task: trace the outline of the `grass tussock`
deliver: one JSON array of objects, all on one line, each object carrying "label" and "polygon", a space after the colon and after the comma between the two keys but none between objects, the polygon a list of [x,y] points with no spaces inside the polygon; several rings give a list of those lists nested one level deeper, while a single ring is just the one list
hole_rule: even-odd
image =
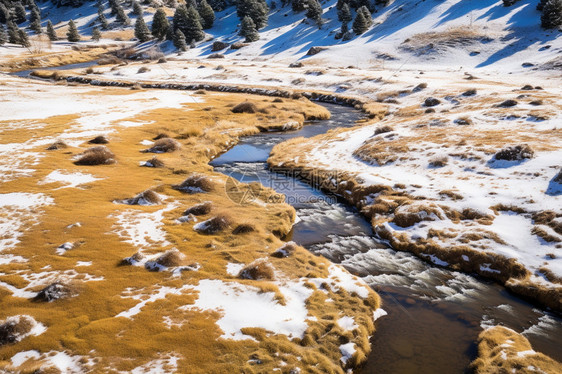
[{"label": "grass tussock", "polygon": [[375,129],[374,134],[375,135],[377,135],[394,131],[394,130],[392,127],[388,125],[384,125],[384,126],[379,127]]},{"label": "grass tussock", "polygon": [[200,174],[194,174],[187,178],[180,184],[176,185],[172,185],[172,188],[183,192],[192,194],[195,193],[210,192],[214,190],[214,184],[210,178],[204,175]]},{"label": "grass tussock", "polygon": [[243,224],[239,224],[232,232],[234,235],[238,235],[242,234],[251,233],[256,231],[256,227],[252,224],[248,223],[241,223]]},{"label": "grass tussock", "polygon": [[283,258],[291,256],[296,250],[297,249],[297,245],[296,243],[291,241],[286,243],[281,247],[274,251],[271,255],[272,257],[279,258]]},{"label": "grass tussock", "polygon": [[15,316],[9,317],[0,323],[0,346],[15,343],[19,341],[22,337],[30,332],[36,323],[32,317],[24,315],[19,316]]},{"label": "grass tussock", "polygon": [[156,259],[156,263],[162,266],[167,267],[174,267],[181,266],[184,261],[186,256],[177,249],[173,249],[167,251]]},{"label": "grass tussock", "polygon": [[146,167],[161,168],[165,166],[164,162],[160,160],[155,156],[156,157],[153,157],[149,160],[144,162],[142,165],[142,166]]},{"label": "grass tussock", "polygon": [[230,217],[224,214],[220,214],[207,220],[197,224],[194,227],[195,231],[205,234],[215,234],[225,230],[230,226],[232,221]]},{"label": "grass tussock", "polygon": [[160,133],[158,134],[154,137],[153,138],[154,142],[155,141],[165,138],[170,138],[170,136],[168,134],[164,133]]},{"label": "grass tussock", "polygon": [[181,147],[180,143],[175,140],[171,138],[161,138],[156,140],[152,147],[141,151],[147,153],[164,153],[178,151]]},{"label": "grass tussock", "polygon": [[534,152],[529,145],[525,144],[520,144],[522,145],[517,145],[510,147],[505,148],[497,152],[494,157],[496,160],[519,161],[525,159],[529,159],[534,156]]},{"label": "grass tussock", "polygon": [[119,264],[121,266],[130,265],[134,265],[137,263],[142,261],[145,257],[142,253],[138,252],[129,257],[127,257],[121,260]]},{"label": "grass tussock", "polygon": [[149,189],[142,192],[132,198],[118,201],[118,202],[129,205],[142,205],[146,206],[151,205],[157,205],[162,204],[162,200],[158,194],[152,190]]},{"label": "grass tussock", "polygon": [[55,150],[66,149],[68,146],[65,142],[61,140],[58,140],[56,141],[48,147],[47,146],[46,150]]},{"label": "grass tussock", "polygon": [[183,215],[187,215],[191,214],[195,216],[205,215],[210,213],[212,209],[213,205],[211,201],[205,201],[205,202],[198,204],[195,205],[191,207],[184,211]]},{"label": "grass tussock", "polygon": [[103,135],[100,135],[88,141],[88,143],[93,144],[108,144],[109,142],[108,138],[107,137]]},{"label": "grass tussock", "polygon": [[231,110],[234,113],[249,113],[251,114],[259,112],[257,107],[254,103],[247,101],[240,103],[233,107]]},{"label": "grass tussock", "polygon": [[449,160],[447,156],[441,155],[443,156],[437,156],[433,158],[429,161],[429,166],[432,167],[437,168],[446,166]]},{"label": "grass tussock", "polygon": [[243,268],[240,272],[238,276],[242,279],[259,280],[274,280],[274,270],[272,266],[264,259],[259,259]]},{"label": "grass tussock", "polygon": [[79,155],[74,164],[79,165],[103,165],[114,164],[116,161],[115,156],[107,147],[103,146],[98,146],[89,148],[81,154]]},{"label": "grass tussock", "polygon": [[73,287],[67,284],[60,282],[55,282],[42,289],[36,296],[34,299],[35,301],[50,302],[60,299],[63,299],[71,297],[76,293]]}]

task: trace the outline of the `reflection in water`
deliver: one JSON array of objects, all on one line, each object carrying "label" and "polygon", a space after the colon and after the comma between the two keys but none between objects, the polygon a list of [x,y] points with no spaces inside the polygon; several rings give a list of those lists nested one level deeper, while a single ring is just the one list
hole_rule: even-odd
[{"label": "reflection in water", "polygon": [[335,196],[324,193],[292,177],[270,172],[265,162],[273,146],[279,142],[298,136],[311,136],[323,133],[334,127],[351,126],[361,115],[352,109],[329,105],[332,120],[311,123],[299,131],[287,133],[264,133],[243,139],[239,144],[212,162],[216,170],[244,182],[258,181],[286,195],[286,201],[296,207],[298,219],[288,239],[304,246],[312,252],[344,266],[351,272],[361,277],[381,295],[384,309],[389,313],[377,322],[377,331],[372,339],[373,351],[361,373],[463,373],[476,355],[475,342],[483,324],[502,324],[524,334],[535,349],[562,361],[562,320],[511,295],[501,286],[469,275],[429,265],[408,253],[395,251],[373,238],[370,224],[354,209],[340,202]]}]

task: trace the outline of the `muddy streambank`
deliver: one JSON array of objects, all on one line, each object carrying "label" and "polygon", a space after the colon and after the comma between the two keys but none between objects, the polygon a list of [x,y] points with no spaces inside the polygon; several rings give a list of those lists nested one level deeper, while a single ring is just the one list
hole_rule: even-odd
[{"label": "muddy streambank", "polygon": [[287,202],[295,207],[298,219],[286,240],[292,240],[311,251],[343,266],[366,281],[383,298],[383,309],[389,313],[377,322],[377,329],[372,340],[372,352],[361,372],[409,373],[464,372],[477,355],[476,340],[483,326],[502,324],[524,335],[532,343],[533,348],[561,361],[562,353],[558,348],[562,345],[562,320],[513,295],[495,282],[430,264],[409,253],[396,251],[374,237],[370,223],[357,210],[336,194],[323,191],[311,184],[295,169],[277,173],[268,169],[267,160],[272,148],[277,144],[295,137],[311,137],[339,127],[352,127],[364,114],[348,107],[324,104],[332,113],[331,119],[326,121],[312,121],[300,130],[288,132],[268,132],[242,138],[238,144],[211,162],[215,170],[244,183],[259,182],[285,195]]}]

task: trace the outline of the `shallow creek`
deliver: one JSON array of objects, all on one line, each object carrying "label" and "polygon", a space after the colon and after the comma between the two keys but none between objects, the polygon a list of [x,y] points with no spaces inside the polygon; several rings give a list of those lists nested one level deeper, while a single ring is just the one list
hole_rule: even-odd
[{"label": "shallow creek", "polygon": [[299,180],[297,176],[283,175],[268,171],[266,162],[273,145],[294,137],[311,137],[337,127],[351,127],[363,115],[354,109],[330,104],[323,104],[333,113],[330,120],[308,122],[302,130],[289,132],[271,132],[243,138],[237,145],[211,162],[216,170],[243,182],[257,181],[286,195],[286,201],[296,208],[298,220],[287,240],[292,240],[311,251],[343,266],[351,272],[361,277],[381,295],[387,315],[377,321],[377,329],[372,340],[373,350],[366,364],[359,372],[364,373],[463,373],[477,354],[476,340],[484,325],[501,324],[523,333],[531,341],[533,348],[562,361],[562,320],[512,295],[499,285],[480,278],[431,265],[408,253],[393,251],[373,237],[370,225],[355,209],[345,204],[335,196],[323,192]]}]

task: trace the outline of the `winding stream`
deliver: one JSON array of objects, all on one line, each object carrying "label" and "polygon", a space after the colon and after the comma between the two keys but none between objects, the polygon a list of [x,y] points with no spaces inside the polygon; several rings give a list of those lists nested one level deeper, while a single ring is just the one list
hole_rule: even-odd
[{"label": "winding stream", "polygon": [[530,341],[534,349],[562,361],[562,320],[510,294],[502,286],[473,276],[430,265],[407,253],[393,251],[373,237],[370,225],[357,211],[341,202],[336,196],[324,193],[293,177],[272,172],[267,169],[266,161],[273,146],[278,143],[294,137],[311,137],[337,127],[352,127],[363,115],[354,109],[330,104],[323,104],[332,112],[332,119],[325,121],[311,121],[300,131],[263,133],[244,138],[234,147],[211,162],[216,170],[243,182],[257,181],[286,195],[286,201],[295,207],[298,218],[289,238],[316,254],[324,256],[333,262],[341,264],[351,272],[363,278],[383,298],[383,307],[389,314],[377,321],[377,329],[372,340],[373,350],[360,373],[463,373],[476,355],[476,339],[485,324],[501,324],[523,333]]}]

